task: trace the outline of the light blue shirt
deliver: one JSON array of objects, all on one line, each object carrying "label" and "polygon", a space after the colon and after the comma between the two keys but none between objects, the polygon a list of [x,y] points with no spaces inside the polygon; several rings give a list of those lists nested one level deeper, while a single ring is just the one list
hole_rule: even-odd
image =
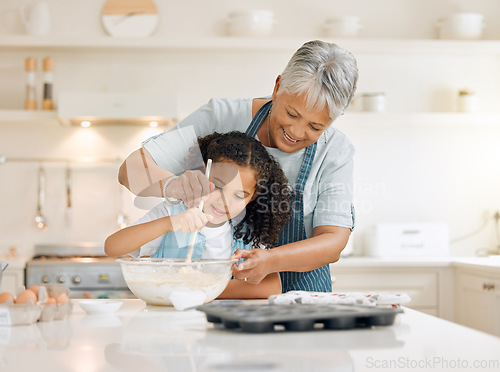
[{"label": "light blue shirt", "polygon": [[[130,253],[132,257],[146,256],[168,258],[186,258],[188,252],[190,240],[193,232],[169,231],[161,236],[145,244],[141,248]],[[183,203],[176,205],[171,204],[166,201],[159,204],[139,220],[134,223],[134,225],[144,223],[171,215],[178,214],[188,209]],[[236,249],[246,249],[259,248],[252,245],[253,243],[245,244],[242,239],[234,239],[234,230],[232,226],[227,231],[232,241],[230,254],[225,258],[229,258],[234,253]],[[196,239],[192,258],[202,258],[206,243],[206,237],[202,232],[198,232]]]},{"label": "light blue shirt", "polygon": [[[355,151],[354,147],[345,135],[331,125],[320,137],[317,142],[317,148],[310,175],[306,183],[304,193],[304,224],[307,238],[312,237],[314,227],[325,225],[354,228],[354,215],[352,207],[353,193],[353,158]],[[182,161],[186,158],[189,146],[195,143],[196,137],[202,137],[215,132],[246,131],[252,119],[252,98],[238,99],[214,98],[179,123],[177,127],[169,131],[150,138],[143,142],[144,148],[148,151],[159,166],[176,174],[183,174]],[[279,162],[289,181],[292,186],[296,184],[300,165],[304,157],[304,150],[293,153],[285,153],[276,148],[267,148],[268,152]],[[192,133],[190,137],[185,133]]]},{"label": "light blue shirt", "polygon": [[[165,258],[186,258],[188,253],[190,242],[193,232],[171,231],[164,234],[158,248],[150,257]],[[202,232],[196,233],[195,245],[194,243],[192,258],[201,259],[206,245],[206,240],[205,236]],[[231,224],[230,234],[231,233],[232,238],[231,252],[230,256],[238,249],[251,249],[253,245],[244,243],[243,240],[234,238],[234,231]],[[171,213],[172,215],[180,213],[188,209],[182,202],[181,204],[171,206]]]}]

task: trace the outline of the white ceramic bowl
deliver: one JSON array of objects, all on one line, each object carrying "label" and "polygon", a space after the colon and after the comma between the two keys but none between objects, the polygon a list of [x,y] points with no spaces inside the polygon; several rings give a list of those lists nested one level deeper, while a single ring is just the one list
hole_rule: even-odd
[{"label": "white ceramic bowl", "polygon": [[330,37],[335,37],[350,38],[358,36],[359,31],[362,27],[360,23],[360,18],[355,16],[346,16],[342,17],[329,18],[325,21],[324,28],[325,36]]},{"label": "white ceramic bowl", "polygon": [[274,29],[275,21],[273,12],[268,10],[250,10],[248,11],[239,11],[230,13],[227,20],[228,32],[229,36],[246,37],[259,37],[270,36]]},{"label": "white ceramic bowl", "polygon": [[441,39],[471,40],[481,39],[483,30],[485,26],[483,22],[484,16],[479,13],[456,13],[439,20],[437,24],[439,37]]},{"label": "white ceramic bowl", "polygon": [[362,110],[368,112],[384,112],[386,105],[386,97],[385,93],[365,93],[361,94],[362,104]]},{"label": "white ceramic bowl", "polygon": [[[120,262],[125,281],[134,295],[151,305],[165,305],[170,306],[174,305],[172,298],[180,305],[178,309],[184,308],[188,302],[190,306],[200,305],[211,301],[221,294],[226,287],[232,275],[231,267],[238,260],[193,259],[191,263],[186,263],[184,259],[140,258],[122,258],[117,260]],[[185,296],[184,300],[179,298],[179,294]],[[204,293],[204,297],[199,294]]]},{"label": "white ceramic bowl", "polygon": [[109,314],[113,313],[119,309],[123,305],[123,301],[116,300],[98,299],[94,299],[90,300],[80,300],[78,303],[81,308],[89,314]]}]

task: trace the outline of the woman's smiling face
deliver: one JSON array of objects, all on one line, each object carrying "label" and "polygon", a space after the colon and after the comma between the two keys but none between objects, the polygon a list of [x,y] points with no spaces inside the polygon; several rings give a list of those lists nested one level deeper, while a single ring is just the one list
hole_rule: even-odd
[{"label": "woman's smiling face", "polygon": [[[321,135],[328,127],[332,121],[326,106],[320,111],[309,111],[306,107],[306,101],[305,96],[300,96],[283,92],[279,92],[279,77],[273,91],[273,104],[270,116],[267,120],[270,120],[269,125],[271,143],[272,147],[277,147],[282,151],[288,153],[292,153],[307,147],[317,141]],[[267,125],[267,122],[262,125]]]},{"label": "woman's smiling face", "polygon": [[206,226],[217,226],[232,218],[236,217],[246,206],[253,198],[256,188],[256,180],[254,171],[249,167],[241,167],[229,161],[222,160],[215,163],[212,166],[210,177],[210,181],[214,184],[215,188],[209,195],[207,200],[205,201],[203,209],[204,213],[212,215],[215,218]]}]

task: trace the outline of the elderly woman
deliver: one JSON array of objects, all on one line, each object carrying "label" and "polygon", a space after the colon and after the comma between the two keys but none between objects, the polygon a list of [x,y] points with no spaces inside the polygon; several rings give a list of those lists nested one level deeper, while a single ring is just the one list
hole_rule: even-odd
[{"label": "elderly woman", "polygon": [[[182,121],[180,127],[192,126],[199,137],[214,132],[242,131],[257,138],[281,165],[293,190],[293,216],[280,235],[279,246],[269,250],[256,249],[236,252],[234,257],[246,259],[232,271],[235,278],[257,284],[271,272],[280,272],[283,290],[332,291],[329,264],[338,260],[354,226],[354,210],[352,206],[353,183],[352,178],[354,149],[347,137],[332,126],[332,122],[344,112],[355,92],[358,74],[356,60],[350,53],[334,44],[318,41],[309,41],[297,50],[282,73],[276,80],[272,96],[268,98],[228,99],[213,99]],[[211,186],[201,171],[187,171],[176,177],[173,169],[171,148],[175,147],[166,132],[145,141],[142,148],[132,153],[120,168],[119,182],[136,194],[144,196],[152,195],[181,200],[190,206],[209,192]]]}]

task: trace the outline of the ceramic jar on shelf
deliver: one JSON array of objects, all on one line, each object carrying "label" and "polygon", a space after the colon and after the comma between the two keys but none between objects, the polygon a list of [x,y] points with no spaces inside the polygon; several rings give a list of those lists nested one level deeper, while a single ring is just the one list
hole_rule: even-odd
[{"label": "ceramic jar on shelf", "polygon": [[458,91],[457,104],[457,112],[466,112],[470,113],[477,112],[478,108],[478,98],[475,93],[475,92],[469,89],[462,89]]}]

